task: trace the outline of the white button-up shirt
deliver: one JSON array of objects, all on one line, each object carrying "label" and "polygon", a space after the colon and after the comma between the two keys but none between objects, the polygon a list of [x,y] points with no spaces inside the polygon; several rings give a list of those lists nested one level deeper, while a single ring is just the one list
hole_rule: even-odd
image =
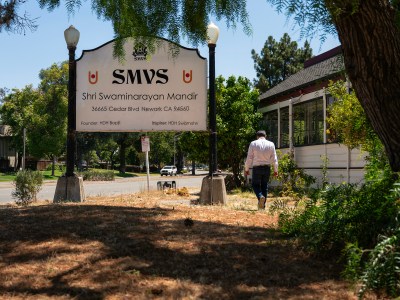
[{"label": "white button-up shirt", "polygon": [[247,157],[245,164],[245,171],[249,171],[249,169],[256,166],[269,165],[273,166],[274,172],[278,172],[278,160],[276,155],[275,146],[273,142],[267,140],[263,137],[260,137],[256,140],[251,142],[249,146]]}]

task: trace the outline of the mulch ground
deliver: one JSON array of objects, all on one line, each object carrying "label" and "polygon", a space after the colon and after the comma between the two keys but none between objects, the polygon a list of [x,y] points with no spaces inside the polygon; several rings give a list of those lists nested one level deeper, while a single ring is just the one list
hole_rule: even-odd
[{"label": "mulch ground", "polygon": [[[340,279],[340,267],[335,260],[319,259],[301,251],[294,241],[280,234],[276,228],[277,218],[264,211],[257,211],[254,199],[245,199],[235,196],[229,196],[227,206],[202,206],[195,203],[198,196],[194,193],[185,196],[152,192],[105,198],[93,198],[78,204],[60,204],[40,203],[27,207],[4,206],[0,208],[0,299],[357,299],[355,287]],[[378,299],[371,295],[368,299]]]}]

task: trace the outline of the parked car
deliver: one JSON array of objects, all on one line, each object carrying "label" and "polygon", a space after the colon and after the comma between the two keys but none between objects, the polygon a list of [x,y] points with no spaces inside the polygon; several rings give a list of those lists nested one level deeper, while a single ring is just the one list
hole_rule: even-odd
[{"label": "parked car", "polygon": [[168,175],[172,176],[175,175],[176,177],[177,173],[177,167],[175,166],[164,166],[160,171],[160,175],[163,176],[163,175],[168,176]]}]

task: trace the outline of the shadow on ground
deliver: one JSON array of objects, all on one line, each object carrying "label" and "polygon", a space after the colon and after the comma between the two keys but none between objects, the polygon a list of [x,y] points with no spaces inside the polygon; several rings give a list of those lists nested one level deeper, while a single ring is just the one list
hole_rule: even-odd
[{"label": "shadow on ground", "polygon": [[338,279],[338,268],[335,262],[316,259],[300,251],[293,242],[277,232],[269,221],[262,222],[262,218],[268,219],[266,213],[212,209],[205,207],[139,207],[79,204],[81,205],[48,205],[23,208],[8,208],[0,210],[0,277],[0,297],[9,299],[15,297],[28,298],[99,299],[150,299],[160,297],[164,299],[357,299],[347,285]]}]

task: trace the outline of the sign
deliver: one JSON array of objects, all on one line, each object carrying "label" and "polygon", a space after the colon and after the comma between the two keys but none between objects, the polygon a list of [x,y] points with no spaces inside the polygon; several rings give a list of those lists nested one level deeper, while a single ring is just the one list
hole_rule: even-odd
[{"label": "sign", "polygon": [[141,142],[142,152],[149,152],[150,150],[150,141],[148,136],[142,136],[141,138]]},{"label": "sign", "polygon": [[[76,107],[76,131],[110,132],[155,131],[198,131],[207,129],[207,68],[206,59],[200,56],[197,49],[190,49],[182,47],[162,39],[157,40],[155,53],[150,53],[147,48],[132,38],[125,40],[124,46],[125,56],[123,61],[113,57],[114,42],[112,41],[92,50],[85,50],[77,62]],[[171,47],[179,48],[177,55],[172,55]]]}]

